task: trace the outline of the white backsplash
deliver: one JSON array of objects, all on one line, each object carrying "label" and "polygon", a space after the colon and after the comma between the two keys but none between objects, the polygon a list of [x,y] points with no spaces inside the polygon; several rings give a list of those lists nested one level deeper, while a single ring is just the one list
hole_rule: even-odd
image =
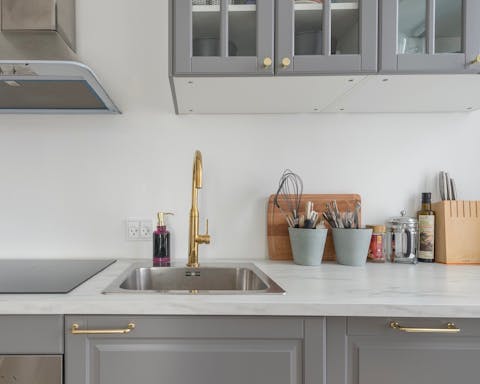
[{"label": "white backsplash", "polygon": [[434,197],[439,197],[433,181],[438,170],[447,169],[455,177],[461,199],[480,199],[480,180],[477,169],[480,162],[480,113],[464,114],[407,114],[232,116],[178,116],[174,114],[168,79],[168,18],[167,1],[143,0],[141,6],[129,0],[78,0],[78,46],[82,58],[92,66],[124,114],[117,116],[0,116],[0,257],[26,258],[49,257],[151,257],[151,243],[125,242],[125,222],[126,217],[153,218],[156,210],[171,210],[177,215],[169,221],[173,239],[173,253],[176,258],[186,258],[191,186],[191,171],[194,149],[201,149],[204,157],[204,189],[200,191],[201,219],[209,218],[213,244],[200,247],[200,259],[232,258],[261,259],[266,258],[266,198],[273,192],[284,168],[290,168],[302,176],[306,193],[360,193],[364,201],[364,223],[379,223],[406,207],[413,215],[421,192],[434,189]]}]

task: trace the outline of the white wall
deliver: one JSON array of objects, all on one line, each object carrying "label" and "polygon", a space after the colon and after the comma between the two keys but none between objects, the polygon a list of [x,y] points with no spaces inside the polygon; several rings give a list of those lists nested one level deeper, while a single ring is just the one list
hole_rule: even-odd
[{"label": "white wall", "polygon": [[267,196],[273,193],[283,169],[289,167],[303,176],[306,193],[360,192],[364,201],[364,222],[377,224],[405,207],[413,214],[421,191],[433,189],[433,176],[441,169],[448,169],[456,177],[461,199],[480,199],[480,179],[477,168],[480,163],[480,113],[464,114],[229,116],[178,116],[174,115],[167,75],[167,0],[82,0],[78,2],[79,54],[92,66],[124,113],[119,116],[0,116],[0,257],[150,257],[151,243],[129,243],[125,241],[124,219],[131,216],[152,218],[158,209],[171,210],[177,214],[171,222],[175,257],[185,258],[187,247],[188,213],[190,202],[192,157],[195,149],[203,150],[205,171],[204,188],[200,193],[202,218],[210,218],[213,243],[201,248],[201,258],[266,258],[265,204]]}]

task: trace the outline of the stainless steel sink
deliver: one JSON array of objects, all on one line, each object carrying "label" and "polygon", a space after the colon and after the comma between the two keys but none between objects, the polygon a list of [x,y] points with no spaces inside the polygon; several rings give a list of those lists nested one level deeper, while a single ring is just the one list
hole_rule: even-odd
[{"label": "stainless steel sink", "polygon": [[134,266],[116,280],[103,293],[152,293],[175,294],[259,294],[263,293],[276,294],[283,294],[285,291],[253,264],[217,264],[215,265],[206,265],[199,268],[177,267],[144,267]]}]

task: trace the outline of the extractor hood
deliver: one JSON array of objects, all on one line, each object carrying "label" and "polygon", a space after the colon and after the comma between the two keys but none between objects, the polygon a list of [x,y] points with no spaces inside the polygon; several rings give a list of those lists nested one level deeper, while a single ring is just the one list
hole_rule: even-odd
[{"label": "extractor hood", "polygon": [[0,113],[120,113],[91,69],[80,61],[75,52],[75,0],[0,0]]}]

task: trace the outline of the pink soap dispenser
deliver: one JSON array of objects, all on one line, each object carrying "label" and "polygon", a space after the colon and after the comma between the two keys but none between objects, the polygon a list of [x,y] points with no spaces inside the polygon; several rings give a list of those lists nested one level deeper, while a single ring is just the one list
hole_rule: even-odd
[{"label": "pink soap dispenser", "polygon": [[165,220],[167,215],[173,215],[173,213],[163,212],[158,212],[157,216],[158,218],[157,228],[153,235],[153,267],[168,267],[171,265],[170,254],[170,233],[167,229]]}]

